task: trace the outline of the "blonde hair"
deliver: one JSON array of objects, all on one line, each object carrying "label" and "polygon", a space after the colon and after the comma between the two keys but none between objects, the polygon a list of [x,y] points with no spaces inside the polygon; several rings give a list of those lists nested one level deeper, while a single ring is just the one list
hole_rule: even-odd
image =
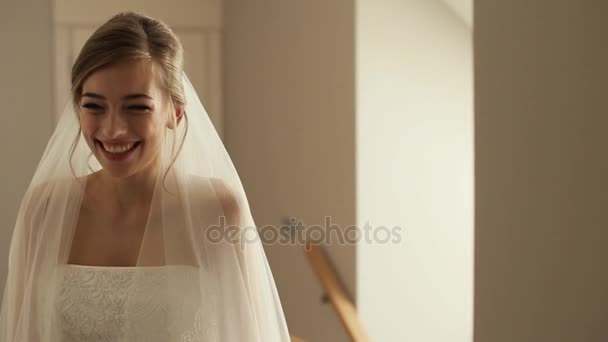
[{"label": "blonde hair", "polygon": [[[91,74],[101,68],[125,61],[143,61],[156,63],[159,67],[161,79],[161,86],[168,97],[168,103],[171,114],[174,110],[176,105],[185,105],[186,101],[182,81],[182,74],[184,61],[182,44],[169,26],[162,22],[137,12],[127,11],[115,15],[97,29],[85,43],[74,63],[71,72],[71,85],[72,103],[75,113],[79,113],[79,104],[82,94],[83,83]],[[184,112],[185,126],[185,132],[177,152],[174,156],[164,177],[166,177],[183,145],[188,128],[188,119]],[[81,132],[80,128],[70,151],[70,166],[73,170],[71,163],[73,153],[77,145]],[[177,127],[175,115],[169,115],[173,123],[173,127]],[[175,138],[172,144],[175,150]]]}]

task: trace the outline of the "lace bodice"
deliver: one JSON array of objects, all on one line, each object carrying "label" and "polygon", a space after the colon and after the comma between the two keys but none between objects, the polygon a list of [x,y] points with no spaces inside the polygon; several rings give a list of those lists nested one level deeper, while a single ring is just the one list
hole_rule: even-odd
[{"label": "lace bodice", "polygon": [[61,265],[57,300],[56,302],[62,329],[62,341],[67,342],[135,341],[158,342],[170,342],[217,341],[214,328],[217,324],[210,313],[210,305],[205,305],[206,300],[201,300],[200,287],[199,268],[183,265],[140,267],[117,267],[70,265]]}]

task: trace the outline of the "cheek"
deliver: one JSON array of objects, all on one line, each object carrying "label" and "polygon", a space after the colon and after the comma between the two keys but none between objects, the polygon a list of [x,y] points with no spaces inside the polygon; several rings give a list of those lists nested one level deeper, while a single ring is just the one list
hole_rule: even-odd
[{"label": "cheek", "polygon": [[95,123],[90,120],[83,120],[81,117],[80,122],[80,128],[87,139],[89,135],[91,135],[95,130]]},{"label": "cheek", "polygon": [[94,121],[91,115],[87,115],[86,113],[80,112],[78,118],[79,116],[79,121],[81,125],[81,126],[90,125]]},{"label": "cheek", "polygon": [[162,132],[162,126],[159,120],[148,120],[141,123],[137,128],[138,132],[142,138],[146,139],[150,141],[157,141],[161,139]]}]

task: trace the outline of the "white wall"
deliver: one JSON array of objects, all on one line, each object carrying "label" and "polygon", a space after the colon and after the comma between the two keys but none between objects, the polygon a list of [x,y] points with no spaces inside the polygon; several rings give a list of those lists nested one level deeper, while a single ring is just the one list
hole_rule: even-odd
[{"label": "white wall", "polygon": [[[296,216],[308,225],[322,224],[325,215],[331,216],[334,223],[344,226],[355,224],[354,133],[354,3],[350,1],[295,1],[273,0],[239,1],[224,1],[224,74],[225,142],[244,185],[257,226],[270,224],[278,226],[284,216]],[[267,245],[266,250],[292,334],[310,341],[348,341],[332,306],[321,302],[322,289],[305,258],[302,245],[289,246]],[[333,244],[328,249],[350,293],[355,294],[355,246]]]},{"label": "white wall", "polygon": [[8,264],[8,250],[21,198],[28,185],[51,134],[52,110],[53,106],[51,82],[52,52],[52,30],[50,2],[41,0],[3,0],[0,4],[0,101],[1,105],[0,126],[0,154],[2,158],[0,180],[0,270],[0,291],[3,292]]},{"label": "white wall", "polygon": [[357,221],[360,226],[369,220],[371,226],[402,226],[402,244],[360,244],[357,249],[358,310],[373,341],[459,342],[472,340],[473,276],[473,135],[472,35],[470,28],[441,1],[417,0],[358,0],[356,10],[356,63]]},{"label": "white wall", "polygon": [[608,200],[608,108],[607,104],[608,54],[608,2],[591,0],[571,1],[542,0],[528,1],[484,0],[475,2],[475,12],[476,202],[475,342],[537,342],[568,341],[593,342],[608,341]]}]

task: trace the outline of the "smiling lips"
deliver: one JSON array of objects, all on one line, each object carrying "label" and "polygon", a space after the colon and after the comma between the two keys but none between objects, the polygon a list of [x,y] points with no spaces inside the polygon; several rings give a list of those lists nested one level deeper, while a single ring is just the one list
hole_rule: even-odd
[{"label": "smiling lips", "polygon": [[140,141],[130,142],[110,143],[97,140],[98,144],[103,147],[101,148],[107,153],[115,155],[119,155],[128,154],[127,152],[129,152],[139,145]]},{"label": "smiling lips", "polygon": [[136,143],[132,143],[125,145],[107,145],[102,143],[103,146],[106,151],[112,153],[121,153],[129,150],[132,149],[135,144]]}]

